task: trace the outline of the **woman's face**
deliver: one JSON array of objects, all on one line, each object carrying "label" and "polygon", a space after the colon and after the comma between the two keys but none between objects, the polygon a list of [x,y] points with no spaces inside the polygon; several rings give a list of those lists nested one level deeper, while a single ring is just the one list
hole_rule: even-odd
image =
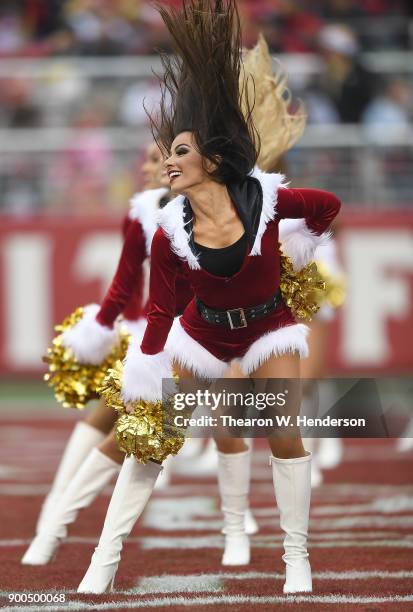
[{"label": "woman's face", "polygon": [[206,170],[214,169],[215,165],[208,161],[203,166],[203,159],[196,146],[192,132],[181,132],[174,140],[172,144],[170,155],[164,163],[169,179],[170,187],[172,192],[181,194],[185,194],[188,190],[201,185],[201,184],[211,180]]},{"label": "woman's face", "polygon": [[146,150],[146,154],[145,161],[142,167],[142,172],[144,180],[144,190],[157,188],[162,184],[163,158],[161,152],[156,144],[157,143],[151,143]]}]

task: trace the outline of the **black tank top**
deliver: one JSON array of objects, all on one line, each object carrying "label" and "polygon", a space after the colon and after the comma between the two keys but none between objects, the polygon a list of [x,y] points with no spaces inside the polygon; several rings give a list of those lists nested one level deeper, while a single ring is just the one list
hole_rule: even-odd
[{"label": "black tank top", "polygon": [[192,251],[198,258],[201,267],[212,274],[224,277],[230,277],[237,273],[241,267],[248,248],[252,248],[258,231],[263,202],[262,188],[258,180],[248,175],[240,184],[227,185],[231,199],[234,203],[245,230],[244,234],[235,244],[219,249],[213,249],[195,243],[193,236],[193,213],[188,198],[184,199],[184,226],[188,236],[189,245]]},{"label": "black tank top", "polygon": [[198,261],[201,267],[208,272],[217,276],[230,277],[237,273],[241,269],[244,258],[246,254],[247,246],[247,235],[245,232],[238,241],[226,247],[220,248],[212,248],[201,245],[194,241],[193,244],[199,255]]}]

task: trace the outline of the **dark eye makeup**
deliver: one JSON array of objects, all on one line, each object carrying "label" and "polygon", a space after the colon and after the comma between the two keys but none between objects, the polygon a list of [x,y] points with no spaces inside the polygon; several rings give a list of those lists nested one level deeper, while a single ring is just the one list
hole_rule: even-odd
[{"label": "dark eye makeup", "polygon": [[179,145],[175,150],[175,151],[177,155],[181,155],[185,154],[189,152],[189,148],[184,145]]}]

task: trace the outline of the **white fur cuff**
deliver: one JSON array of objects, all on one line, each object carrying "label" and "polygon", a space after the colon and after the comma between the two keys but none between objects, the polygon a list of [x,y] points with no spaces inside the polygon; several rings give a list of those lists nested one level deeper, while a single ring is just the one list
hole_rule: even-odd
[{"label": "white fur cuff", "polygon": [[137,343],[134,340],[129,347],[124,363],[122,386],[122,397],[125,402],[135,401],[140,399],[148,401],[158,401],[162,400],[162,379],[170,379],[173,377],[170,358],[165,351],[152,355],[144,354]]},{"label": "white fur cuff", "polygon": [[102,325],[96,321],[96,316],[100,309],[99,305],[95,304],[91,304],[84,308],[84,316],[76,325],[63,333],[62,341],[65,347],[70,348],[79,363],[94,365],[100,365],[110,353],[112,349],[118,341],[118,335],[116,329],[111,329]]},{"label": "white fur cuff", "polygon": [[135,342],[140,345],[142,341],[147,325],[147,321],[145,317],[142,317],[136,320],[123,319],[121,322],[121,326],[126,332],[130,334]]},{"label": "white fur cuff", "polygon": [[282,220],[279,225],[279,239],[281,243],[281,249],[284,255],[290,258],[295,271],[299,271],[306,265],[314,260],[315,249],[320,246],[325,245],[329,240],[330,236],[329,232],[318,235],[312,232],[307,226],[304,219],[291,219],[287,220]]}]

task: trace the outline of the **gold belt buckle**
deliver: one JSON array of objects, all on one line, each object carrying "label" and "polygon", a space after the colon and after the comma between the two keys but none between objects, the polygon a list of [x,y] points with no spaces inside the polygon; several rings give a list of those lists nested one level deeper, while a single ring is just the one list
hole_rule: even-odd
[{"label": "gold belt buckle", "polygon": [[[240,308],[239,309],[235,309],[227,310],[226,312],[230,326],[231,330],[235,329],[239,329],[247,327],[247,320],[244,311],[244,309]],[[239,313],[242,325],[234,325],[231,317],[231,313],[232,313],[235,312]]]}]

